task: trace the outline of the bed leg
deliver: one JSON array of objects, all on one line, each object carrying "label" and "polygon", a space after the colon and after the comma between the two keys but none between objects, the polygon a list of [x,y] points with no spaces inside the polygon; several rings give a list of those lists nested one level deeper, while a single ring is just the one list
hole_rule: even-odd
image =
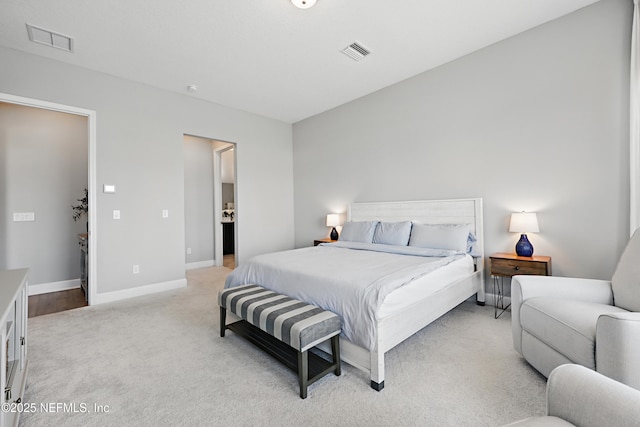
[{"label": "bed leg", "polygon": [[[370,364],[371,382],[370,384],[373,389],[377,391],[381,391],[384,387],[384,378],[385,374],[384,361],[384,353],[376,350],[370,352]],[[379,342],[377,348],[380,348]]]},{"label": "bed leg", "polygon": [[485,287],[484,277],[481,275],[485,273],[481,269],[478,286],[478,291],[476,294],[476,301],[477,305],[484,306],[485,306],[485,299],[486,301],[485,292]]},{"label": "bed leg", "polygon": [[384,387],[384,381],[378,383],[372,380],[371,380],[370,384],[371,388],[372,388],[377,391],[381,391]]}]

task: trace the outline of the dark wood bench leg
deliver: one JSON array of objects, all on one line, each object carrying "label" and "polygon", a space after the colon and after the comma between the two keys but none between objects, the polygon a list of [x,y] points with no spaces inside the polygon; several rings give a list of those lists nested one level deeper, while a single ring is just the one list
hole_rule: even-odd
[{"label": "dark wood bench leg", "polygon": [[226,308],[222,307],[220,307],[220,336],[223,337],[225,336],[226,324]]},{"label": "dark wood bench leg", "polygon": [[333,359],[333,363],[335,366],[334,374],[337,376],[341,376],[341,365],[340,354],[339,335],[335,335],[335,336],[331,338],[331,343]]},{"label": "dark wood bench leg", "polygon": [[308,355],[307,351],[302,352],[298,351],[298,372],[300,391],[300,396],[303,400],[307,397],[308,377]]}]

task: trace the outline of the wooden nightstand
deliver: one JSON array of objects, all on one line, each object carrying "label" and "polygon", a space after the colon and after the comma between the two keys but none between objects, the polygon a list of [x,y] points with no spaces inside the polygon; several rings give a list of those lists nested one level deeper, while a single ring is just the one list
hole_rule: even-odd
[{"label": "wooden nightstand", "polygon": [[[515,254],[509,253],[494,253],[490,258],[490,273],[493,277],[493,291],[495,299],[494,310],[494,317],[497,319],[510,305],[504,306],[504,278],[510,278],[516,275],[534,275],[551,276],[551,257],[545,256],[521,257]],[[502,311],[498,314],[499,309]]]},{"label": "wooden nightstand", "polygon": [[314,246],[316,246],[322,243],[332,243],[337,242],[337,240],[333,240],[329,238],[324,238],[322,239],[318,239],[314,240]]}]

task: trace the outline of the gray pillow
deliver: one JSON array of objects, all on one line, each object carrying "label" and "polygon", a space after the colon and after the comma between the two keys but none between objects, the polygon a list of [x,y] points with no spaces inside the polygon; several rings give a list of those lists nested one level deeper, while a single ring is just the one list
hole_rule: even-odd
[{"label": "gray pillow", "polygon": [[368,243],[372,243],[374,233],[378,222],[376,221],[349,221],[344,224],[342,231],[339,237],[339,241],[347,241]]},{"label": "gray pillow", "polygon": [[414,223],[412,229],[409,242],[409,246],[438,249],[446,249],[459,251],[465,253],[467,252],[467,246],[470,230],[469,224],[420,224]]},{"label": "gray pillow", "polygon": [[379,222],[376,227],[373,237],[373,243],[381,244],[405,246],[408,244],[412,225],[411,221],[405,221],[401,222]]},{"label": "gray pillow", "polygon": [[634,233],[622,254],[612,278],[612,286],[614,297],[614,305],[621,308],[634,312],[640,312],[640,228],[634,232]]}]

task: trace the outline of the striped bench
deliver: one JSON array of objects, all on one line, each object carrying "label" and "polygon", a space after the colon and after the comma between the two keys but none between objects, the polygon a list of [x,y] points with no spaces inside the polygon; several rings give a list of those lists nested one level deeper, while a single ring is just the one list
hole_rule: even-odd
[{"label": "striped bench", "polygon": [[[337,376],[341,375],[339,341],[339,334],[341,330],[340,320],[337,315],[314,306],[271,291],[257,285],[250,284],[219,291],[218,300],[220,308],[220,336],[225,337],[225,330],[229,329],[246,338],[297,372],[300,388],[300,398],[307,398],[307,386],[332,371]],[[331,338],[332,357],[330,361],[308,350]],[[243,320],[226,325],[226,314],[228,310]]]}]

